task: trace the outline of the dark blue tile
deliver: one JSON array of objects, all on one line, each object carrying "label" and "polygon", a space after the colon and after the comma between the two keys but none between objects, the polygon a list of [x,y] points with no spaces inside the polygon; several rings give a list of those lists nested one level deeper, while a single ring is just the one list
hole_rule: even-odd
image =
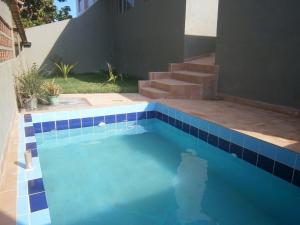
[{"label": "dark blue tile", "polygon": [[164,119],[163,118],[162,113],[158,112],[156,112],[156,118],[160,120]]},{"label": "dark blue tile", "polygon": [[262,169],[270,173],[273,173],[274,162],[275,161],[262,155],[258,155],[258,159],[257,166]]},{"label": "dark blue tile", "polygon": [[151,119],[155,118],[156,112],[154,111],[147,111],[147,119]]},{"label": "dark blue tile", "polygon": [[147,113],[145,112],[138,112],[137,115],[137,120],[140,120],[147,119]]},{"label": "dark blue tile", "polygon": [[127,120],[130,121],[136,121],[137,119],[137,113],[133,112],[135,113],[128,113],[127,116]]},{"label": "dark blue tile", "polygon": [[25,137],[34,136],[35,135],[34,128],[33,126],[28,126],[30,127],[25,127]]},{"label": "dark blue tile", "polygon": [[168,115],[164,114],[162,114],[162,121],[165,121],[163,122],[168,123],[169,118]]},{"label": "dark blue tile", "polygon": [[230,143],[230,153],[233,153],[237,155],[237,157],[242,158],[243,156],[243,147],[240,146],[236,144],[232,143]]},{"label": "dark blue tile", "polygon": [[182,128],[182,122],[181,121],[176,119],[175,122],[175,127],[181,130]]},{"label": "dark blue tile", "polygon": [[203,140],[203,141],[207,142],[208,138],[208,133],[200,129],[199,130],[199,139]]},{"label": "dark blue tile", "polygon": [[175,126],[175,119],[173,117],[169,117],[169,122],[168,122],[171,126]]},{"label": "dark blue tile", "polygon": [[294,170],[293,183],[295,185],[299,187],[300,187],[300,171],[296,170]]},{"label": "dark blue tile", "polygon": [[70,120],[69,121],[69,125],[70,129],[81,128],[81,120],[79,119],[72,119]]},{"label": "dark blue tile", "polygon": [[32,122],[32,119],[31,114],[24,114],[24,122]]},{"label": "dark blue tile", "polygon": [[38,154],[37,149],[31,149],[31,153],[32,157],[38,157]]},{"label": "dark blue tile", "polygon": [[53,121],[49,122],[43,122],[42,124],[42,128],[43,132],[48,132],[54,130],[55,130],[55,122]]},{"label": "dark blue tile", "polygon": [[183,122],[182,125],[182,129],[184,132],[189,134],[190,130],[190,125]]},{"label": "dark blue tile", "polygon": [[288,181],[286,182],[291,182],[292,180],[293,173],[293,169],[288,166],[285,165],[279,162],[275,162],[274,171],[274,175],[281,178],[282,179]]},{"label": "dark blue tile", "polygon": [[250,150],[244,148],[243,155],[243,160],[244,160],[254,165],[258,164],[257,163],[258,155],[257,153]]},{"label": "dark blue tile", "polygon": [[36,149],[37,147],[37,143],[36,142],[32,142],[30,143],[26,143],[26,149]]},{"label": "dark blue tile", "polygon": [[41,123],[35,123],[33,124],[34,130],[34,132],[37,133],[41,133],[42,131]]},{"label": "dark blue tile", "polygon": [[45,192],[41,192],[41,193],[30,195],[29,194],[30,208],[31,212],[35,212],[40,210],[48,208]]},{"label": "dark blue tile", "polygon": [[221,138],[219,138],[219,140],[218,147],[222,150],[227,151],[225,152],[229,152],[229,150],[230,142],[227,141]]},{"label": "dark blue tile", "polygon": [[93,126],[94,121],[93,123],[93,117],[89,117],[87,118],[82,118],[82,127],[89,127]]},{"label": "dark blue tile", "polygon": [[64,130],[69,129],[69,121],[67,120],[58,120],[60,121],[56,121],[56,129],[59,130]]},{"label": "dark blue tile", "polygon": [[126,114],[117,114],[116,117],[116,121],[119,122],[125,122],[126,120]]},{"label": "dark blue tile", "polygon": [[218,137],[212,134],[209,134],[208,137],[207,142],[208,140],[208,143],[214,146],[218,147]]},{"label": "dark blue tile", "polygon": [[195,137],[198,138],[198,128],[194,127],[195,126],[190,126],[190,134]]},{"label": "dark blue tile", "polygon": [[30,195],[33,194],[45,191],[44,187],[43,180],[42,178],[37,178],[39,179],[29,180],[28,183],[28,192]]},{"label": "dark blue tile", "polygon": [[100,123],[104,123],[105,121],[104,116],[97,116],[99,117],[94,117],[94,126],[98,126]]},{"label": "dark blue tile", "polygon": [[106,115],[105,118],[105,123],[108,124],[115,123],[116,121],[116,116],[114,115]]}]

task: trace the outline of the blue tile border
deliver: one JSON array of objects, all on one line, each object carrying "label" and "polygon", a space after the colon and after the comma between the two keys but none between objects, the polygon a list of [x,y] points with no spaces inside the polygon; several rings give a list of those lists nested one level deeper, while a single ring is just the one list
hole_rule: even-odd
[{"label": "blue tile border", "polygon": [[30,210],[32,213],[41,210],[46,209],[48,208],[47,199],[46,201],[46,196],[45,192],[40,192],[42,193],[38,193],[30,195],[29,194]]},{"label": "blue tile border", "polygon": [[[19,120],[21,121],[19,129],[20,138],[19,142],[18,159],[18,172],[17,199],[16,224],[24,225],[27,224],[35,225],[46,224],[51,224],[50,215],[47,202],[38,155],[35,133],[39,133],[45,131],[50,131],[54,127],[52,122],[45,121],[45,123],[40,123],[33,126],[32,119],[32,115],[28,114],[24,114],[24,120]],[[25,149],[30,150],[33,157],[32,161],[33,165],[33,170],[25,170],[24,153]],[[41,126],[44,124],[44,127]]]},{"label": "blue tile border", "polygon": [[41,178],[36,178],[38,179],[30,180],[28,182],[28,191],[29,195],[39,193],[39,192],[43,192],[45,191],[44,186],[43,179]]},{"label": "blue tile border", "polygon": [[[76,111],[68,113],[66,112],[59,112],[59,116],[56,116],[61,120],[53,121],[47,121],[43,118],[43,114],[39,115],[40,120],[37,120],[38,117],[33,115],[32,117],[34,132],[38,133],[43,132],[49,132],[55,130],[72,129],[99,125],[102,122],[109,124],[127,121],[134,121],[144,119],[156,118],[175,127],[216,147],[224,151],[235,155],[239,158],[245,161],[279,177],[279,166],[274,170],[275,161],[290,168],[300,170],[295,165],[297,157],[299,154],[292,152],[288,150],[238,132],[224,127],[220,125],[190,115],[159,103],[151,103],[142,107],[139,105],[130,106],[124,107],[116,107],[96,109],[92,112],[86,110],[81,113]],[[52,112],[45,118],[55,118]],[[137,110],[140,106],[144,111],[134,111],[135,107]],[[25,131],[25,133],[32,135],[32,131]],[[80,115],[83,118],[75,118]],[[292,178],[287,181],[293,182]],[[117,112],[112,115],[111,112]],[[65,114],[65,120],[62,119]],[[89,118],[83,116],[89,115]]]},{"label": "blue tile border", "polygon": [[[50,217],[47,202],[41,171],[39,167],[38,147],[35,141],[35,133],[42,133],[60,130],[75,129],[87,127],[96,126],[104,122],[108,124],[129,121],[135,121],[147,119],[158,119],[188,134],[212,145],[225,152],[236,155],[240,159],[245,161],[252,165],[286,181],[300,187],[300,154],[288,150],[224,127],[222,126],[185,113],[159,103],[151,103],[147,104],[143,104],[105,108],[93,109],[88,109],[80,111],[66,112],[28,114],[24,115],[21,130],[23,137],[23,149],[19,150],[22,157],[25,148],[31,150],[33,156],[36,161],[37,171],[25,172],[25,180],[24,179],[24,171],[19,169],[18,178],[26,182],[28,187],[25,191],[19,190],[18,193],[23,193],[27,192],[28,203],[31,216],[28,218],[38,218],[42,215],[50,221]],[[16,215],[22,220],[24,215]],[[21,205],[22,199],[17,203]]]}]

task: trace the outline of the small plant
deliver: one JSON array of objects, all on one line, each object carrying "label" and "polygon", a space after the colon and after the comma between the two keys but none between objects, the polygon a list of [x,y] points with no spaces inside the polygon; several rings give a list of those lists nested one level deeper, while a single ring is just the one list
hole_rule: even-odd
[{"label": "small plant", "polygon": [[110,63],[107,62],[108,70],[109,79],[107,81],[108,83],[111,82],[114,84],[115,84],[118,77],[118,75],[115,75],[113,71],[112,66],[111,67]]},{"label": "small plant", "polygon": [[59,103],[59,99],[58,97],[60,92],[60,88],[58,84],[55,83],[55,79],[53,79],[52,82],[46,82],[43,84],[43,88],[48,98],[49,103],[52,105],[57,105]]},{"label": "small plant", "polygon": [[67,80],[68,76],[71,71],[76,65],[77,64],[65,64],[62,62],[58,63],[54,63],[57,68],[58,68],[65,80]]},{"label": "small plant", "polygon": [[48,96],[59,96],[60,92],[60,88],[58,84],[55,83],[55,79],[53,79],[52,82],[45,82],[43,85],[43,87],[45,91]]},{"label": "small plant", "polygon": [[25,105],[26,108],[28,108],[32,109],[37,108],[37,100],[39,99],[43,101],[44,91],[42,87],[44,82],[43,81],[39,70],[36,64],[33,64],[33,66],[25,72],[16,78],[16,91],[19,105],[22,107]]}]

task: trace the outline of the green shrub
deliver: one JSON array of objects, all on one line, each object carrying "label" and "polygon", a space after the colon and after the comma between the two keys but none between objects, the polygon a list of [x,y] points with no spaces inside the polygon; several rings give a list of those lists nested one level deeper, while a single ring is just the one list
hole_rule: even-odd
[{"label": "green shrub", "polygon": [[16,92],[18,100],[19,105],[22,107],[25,100],[36,98],[37,99],[43,100],[44,95],[44,91],[42,87],[44,82],[42,79],[40,72],[36,64],[32,64],[34,65],[25,72],[19,76],[16,77]]},{"label": "green shrub", "polygon": [[67,80],[68,76],[71,71],[76,65],[77,64],[65,64],[62,62],[58,63],[54,63],[57,68],[58,68],[65,80]]}]

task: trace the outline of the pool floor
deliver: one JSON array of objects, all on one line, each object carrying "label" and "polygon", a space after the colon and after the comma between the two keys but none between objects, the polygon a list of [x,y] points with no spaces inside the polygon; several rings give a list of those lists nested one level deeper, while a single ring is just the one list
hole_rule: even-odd
[{"label": "pool floor", "polygon": [[137,123],[121,123],[102,126],[50,132],[36,135],[40,160],[52,224],[58,225],[184,225],[299,225],[300,217],[300,189],[249,164],[229,154],[223,152],[210,145],[156,119],[142,120]]}]

